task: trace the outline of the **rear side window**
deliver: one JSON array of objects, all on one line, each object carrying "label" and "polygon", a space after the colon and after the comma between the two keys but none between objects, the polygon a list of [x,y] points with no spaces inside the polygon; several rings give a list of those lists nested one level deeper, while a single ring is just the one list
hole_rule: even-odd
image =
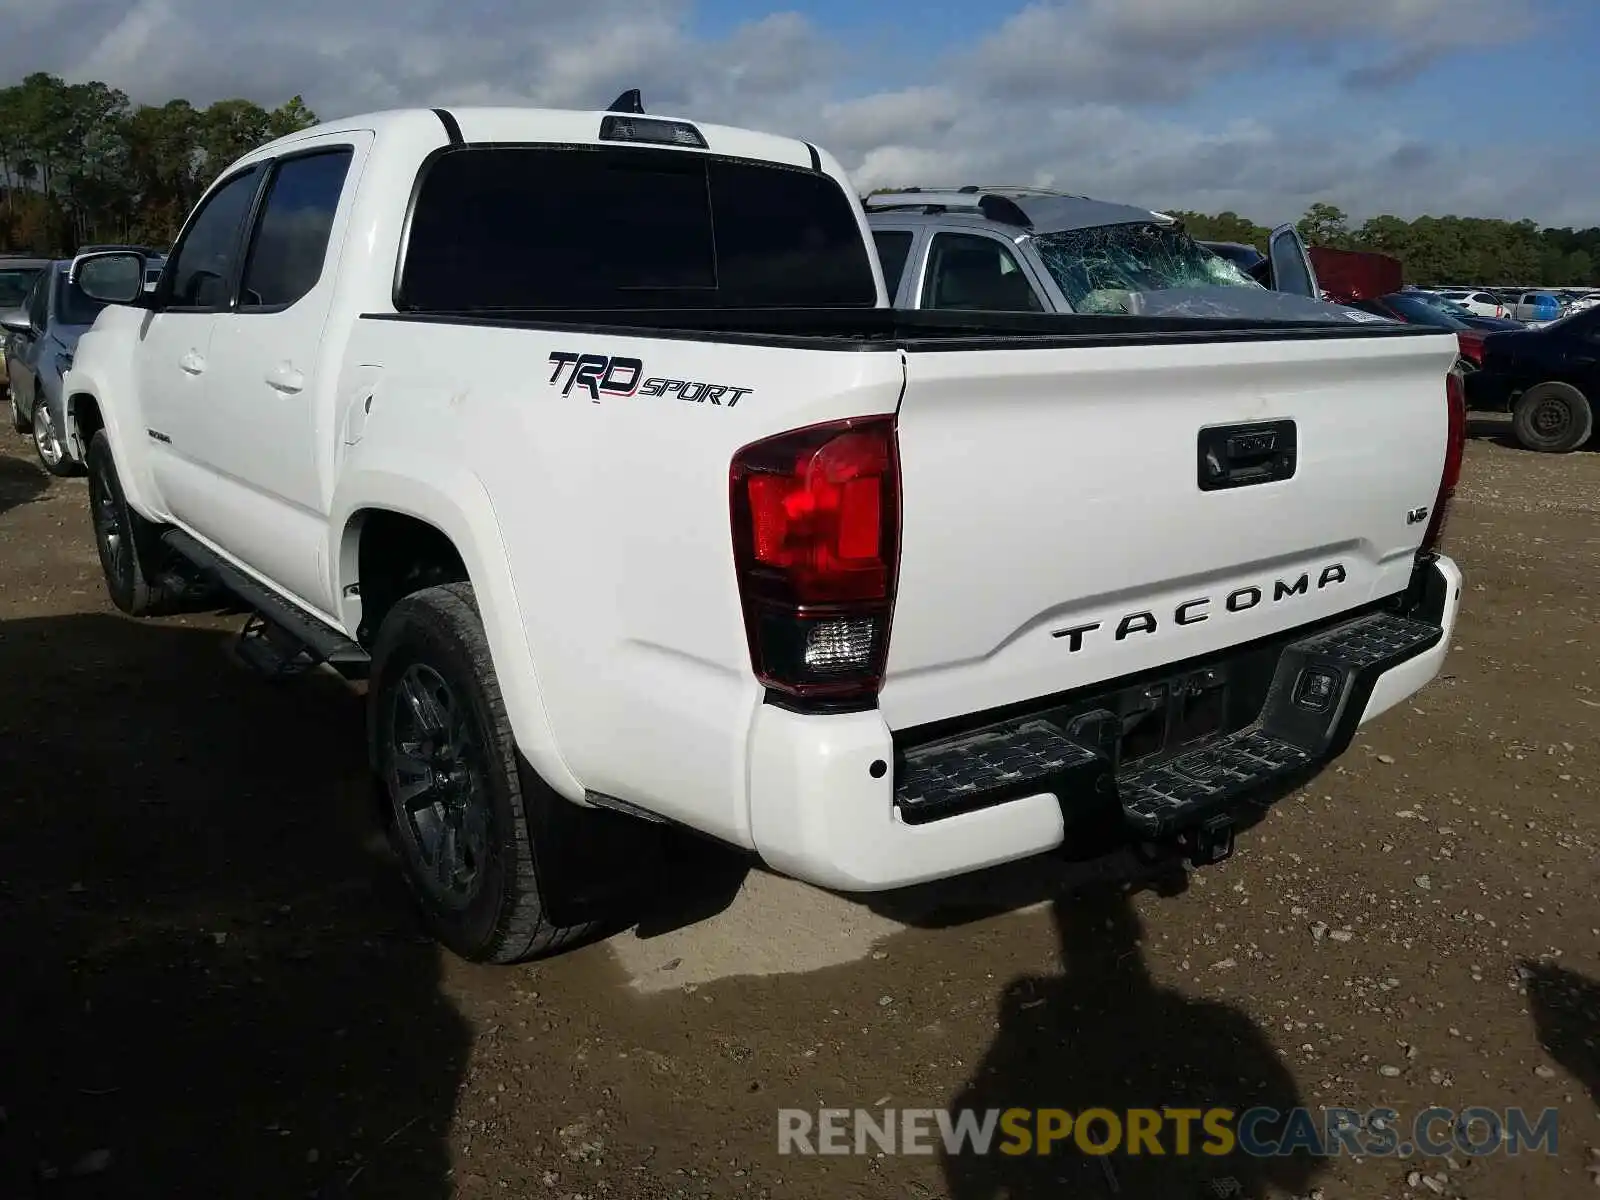
[{"label": "rear side window", "polygon": [[1043,311],[1043,306],[1029,281],[1009,249],[997,240],[977,235],[941,233],[934,238],[924,285],[923,306],[930,309],[996,311]]},{"label": "rear side window", "polygon": [[876,288],[854,207],[840,185],[819,172],[676,151],[531,147],[471,147],[446,152],[427,167],[418,189],[396,302],[401,310],[467,311],[482,310],[875,306]]},{"label": "rear side window", "polygon": [[892,304],[898,291],[912,244],[913,234],[907,231],[887,231],[874,231],[873,236],[882,271],[889,300]]},{"label": "rear side window", "polygon": [[245,307],[283,308],[293,304],[314,289],[322,274],[334,220],[353,153],[348,147],[288,159],[277,165],[256,225],[243,277],[240,304]]}]

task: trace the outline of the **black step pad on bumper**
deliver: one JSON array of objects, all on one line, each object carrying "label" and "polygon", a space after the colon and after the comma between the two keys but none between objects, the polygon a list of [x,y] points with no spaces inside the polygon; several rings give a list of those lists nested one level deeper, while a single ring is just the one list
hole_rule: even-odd
[{"label": "black step pad on bumper", "polygon": [[1341,753],[1348,744],[1378,677],[1394,666],[1434,646],[1443,634],[1438,624],[1375,611],[1284,645],[1259,715],[1243,728],[1127,763],[1118,762],[1120,718],[1086,700],[1083,709],[1063,720],[1058,706],[1048,718],[1032,713],[907,750],[896,774],[895,803],[907,823],[921,823],[1046,792],[1056,794],[1066,813],[1119,804],[1128,832],[1142,838],[1163,839],[1193,826],[1216,810]]},{"label": "black step pad on bumper", "polygon": [[1062,779],[1099,763],[1099,755],[1076,742],[1047,721],[1035,718],[1004,726],[991,727],[959,737],[930,744],[908,752],[896,780],[895,798],[904,813],[926,819],[955,813],[1053,789]]}]

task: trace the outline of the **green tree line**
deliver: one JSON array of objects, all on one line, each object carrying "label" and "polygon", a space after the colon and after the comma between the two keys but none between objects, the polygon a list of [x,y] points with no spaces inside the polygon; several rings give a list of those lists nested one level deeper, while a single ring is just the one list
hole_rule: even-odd
[{"label": "green tree line", "polygon": [[[1381,251],[1402,261],[1407,282],[1423,286],[1450,284],[1568,286],[1600,286],[1600,229],[1542,228],[1531,220],[1511,221],[1497,219],[1424,216],[1410,222],[1393,215],[1378,215],[1353,228],[1345,212],[1330,204],[1314,203],[1296,224],[1308,244],[1340,249]],[[1213,215],[1164,209],[1183,220],[1187,229],[1198,239],[1249,243],[1265,251],[1270,230],[1232,211]]]},{"label": "green tree line", "polygon": [[[0,251],[68,254],[86,242],[128,242],[168,244],[205,187],[235,158],[269,140],[317,123],[299,95],[271,110],[245,99],[220,100],[201,109],[180,98],[158,105],[132,105],[125,93],[97,80],[73,85],[42,71],[0,91]],[[1297,224],[1309,244],[1387,252],[1403,261],[1407,281],[1421,285],[1456,283],[1600,286],[1600,229],[1540,228],[1534,221],[1424,216],[1410,222],[1392,215],[1375,216],[1353,229],[1346,214],[1332,204],[1316,203]],[[1264,250],[1270,230],[1232,211],[1213,215],[1166,209],[1181,219],[1197,238],[1253,244]]]},{"label": "green tree line", "polygon": [[99,81],[71,84],[42,71],[0,91],[0,251],[66,255],[85,243],[114,242],[167,245],[205,187],[234,159],[269,140],[318,122],[298,95],[271,111],[245,99],[227,99],[199,108],[180,98],[161,105],[132,105],[125,93]]}]

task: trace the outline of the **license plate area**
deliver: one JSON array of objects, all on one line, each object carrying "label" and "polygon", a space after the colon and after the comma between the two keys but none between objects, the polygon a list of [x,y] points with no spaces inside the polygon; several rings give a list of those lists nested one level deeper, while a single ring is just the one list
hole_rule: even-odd
[{"label": "license plate area", "polygon": [[1118,764],[1147,763],[1172,755],[1230,731],[1230,702],[1233,693],[1227,671],[1221,667],[1199,669],[1116,692],[1108,708],[1120,719],[1120,734],[1116,757]]}]

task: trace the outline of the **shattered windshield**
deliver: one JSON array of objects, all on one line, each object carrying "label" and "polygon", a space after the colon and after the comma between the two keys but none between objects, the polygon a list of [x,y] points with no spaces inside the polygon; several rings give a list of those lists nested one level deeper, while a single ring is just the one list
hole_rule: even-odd
[{"label": "shattered windshield", "polygon": [[1119,314],[1130,313],[1129,294],[1174,289],[1218,287],[1241,287],[1261,290],[1261,286],[1231,261],[1203,249],[1184,232],[1169,226],[1137,223],[1086,228],[1039,235],[1034,239],[1038,254],[1076,313]]}]

